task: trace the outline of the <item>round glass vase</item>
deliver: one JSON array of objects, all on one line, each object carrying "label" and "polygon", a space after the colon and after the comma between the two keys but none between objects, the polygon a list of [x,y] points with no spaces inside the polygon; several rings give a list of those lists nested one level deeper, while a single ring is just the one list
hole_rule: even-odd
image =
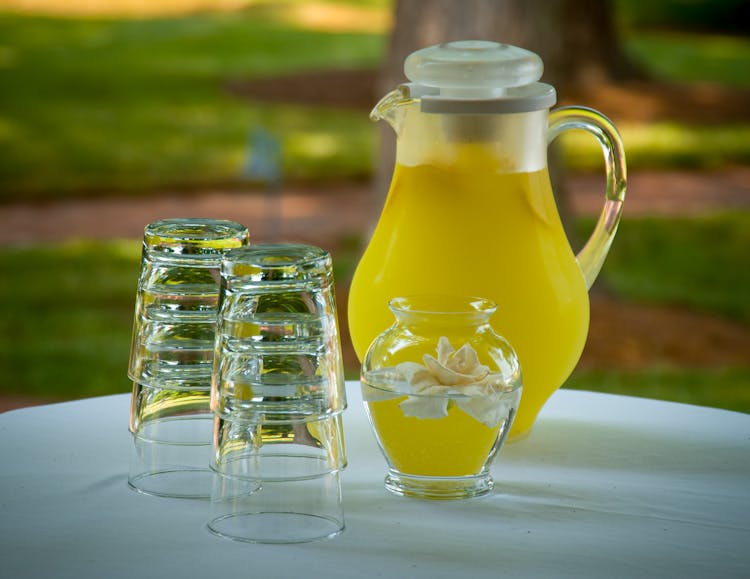
[{"label": "round glass vase", "polygon": [[389,469],[385,479],[385,488],[398,495],[429,499],[464,499],[489,493],[494,485],[488,466],[504,443],[519,405],[522,385],[520,364],[511,344],[492,330],[489,321],[497,306],[485,298],[435,295],[392,298],[388,305],[396,318],[395,323],[372,342],[364,358],[361,375],[362,394],[368,417]]}]

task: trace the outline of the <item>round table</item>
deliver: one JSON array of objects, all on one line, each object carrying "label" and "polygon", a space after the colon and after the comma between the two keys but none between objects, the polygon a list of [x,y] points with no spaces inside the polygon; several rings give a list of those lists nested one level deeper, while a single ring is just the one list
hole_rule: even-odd
[{"label": "round table", "polygon": [[349,465],[342,476],[346,531],[328,541],[291,545],[255,545],[218,538],[207,531],[208,501],[154,498],[130,491],[126,481],[131,440],[128,430],[129,395],[119,395],[18,410],[0,414],[0,568],[6,577],[104,578],[131,577],[312,577],[328,579],[362,577],[424,578],[453,577],[746,577],[750,567],[750,415],[665,402],[576,391],[560,391],[551,398],[528,439],[505,446],[492,468],[497,487],[491,495],[466,501],[432,502],[392,496],[382,486],[385,465],[368,426],[357,383],[347,383],[349,406],[344,416]]}]

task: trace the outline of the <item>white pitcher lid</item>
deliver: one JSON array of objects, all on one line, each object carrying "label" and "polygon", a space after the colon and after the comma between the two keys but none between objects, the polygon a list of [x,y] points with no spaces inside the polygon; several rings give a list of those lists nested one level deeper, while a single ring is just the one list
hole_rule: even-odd
[{"label": "white pitcher lid", "polygon": [[543,73],[543,62],[538,55],[522,48],[489,41],[469,40],[443,43],[416,51],[407,57],[404,64],[405,75],[411,81],[408,85],[412,95],[422,98],[422,108],[423,112],[448,113],[484,113],[525,112],[550,108],[556,101],[555,89],[550,85],[538,82]]}]

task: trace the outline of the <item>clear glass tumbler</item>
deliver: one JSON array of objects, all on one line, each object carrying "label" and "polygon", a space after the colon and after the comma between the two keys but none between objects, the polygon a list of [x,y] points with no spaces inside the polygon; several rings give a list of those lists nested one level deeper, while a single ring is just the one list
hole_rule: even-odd
[{"label": "clear glass tumbler", "polygon": [[210,386],[219,292],[220,275],[219,271],[223,255],[231,249],[246,245],[249,240],[248,230],[240,224],[231,221],[208,219],[165,219],[150,224],[145,227],[141,265],[136,301],[129,370],[129,377],[135,382],[150,387],[188,389]]},{"label": "clear glass tumbler", "polygon": [[215,413],[230,420],[260,412],[296,417],[300,415],[320,417],[341,412],[346,406],[344,376],[335,300],[331,257],[326,251],[316,247],[292,244],[259,244],[229,252],[223,260],[221,298],[216,344],[212,404]]},{"label": "clear glass tumbler", "polygon": [[133,441],[131,450],[128,482],[131,488],[145,494],[178,498],[206,498],[210,495],[212,478],[208,465],[211,454],[213,416],[209,409],[209,393],[205,390],[164,389],[134,384],[131,402],[130,425]]},{"label": "clear glass tumbler", "polygon": [[[213,514],[207,525],[209,531],[218,536],[238,541],[253,543],[278,544],[300,543],[332,538],[344,531],[345,523],[341,487],[341,472],[336,471],[306,478],[278,478],[257,483],[243,478],[230,476],[216,476],[211,504]],[[279,568],[283,570],[283,561],[279,560]]]},{"label": "clear glass tumbler", "polygon": [[297,543],[333,537],[343,531],[344,527],[340,473],[346,465],[341,414],[319,418],[301,417],[295,419],[286,414],[277,416],[260,413],[251,421],[230,421],[217,416],[215,424],[213,469],[215,474],[212,502],[212,516],[208,523],[209,530],[220,536],[247,542],[266,543]]},{"label": "clear glass tumbler", "polygon": [[319,247],[291,244],[267,244],[232,250],[222,261],[220,302],[214,364],[211,406],[216,415],[212,467],[216,474],[212,496],[213,515],[207,526],[214,534],[242,541],[265,543],[293,543],[333,537],[344,529],[340,474],[346,463],[341,415],[346,406],[343,370],[330,255]]},{"label": "clear glass tumbler", "polygon": [[131,405],[130,428],[133,438],[128,485],[139,492],[161,496],[188,498],[210,497],[212,477],[209,467],[213,416],[210,410],[210,390],[218,303],[221,259],[228,250],[248,244],[248,230],[236,222],[210,219],[169,219],[157,221],[145,226],[141,267],[138,283],[130,360],[128,373],[134,384]]},{"label": "clear glass tumbler", "polygon": [[214,449],[211,467],[218,474],[253,480],[303,479],[323,475],[346,467],[346,458],[343,434],[342,413],[320,417],[305,417],[293,418],[286,414],[279,416],[259,414],[250,420],[229,420],[216,416],[213,435]]}]

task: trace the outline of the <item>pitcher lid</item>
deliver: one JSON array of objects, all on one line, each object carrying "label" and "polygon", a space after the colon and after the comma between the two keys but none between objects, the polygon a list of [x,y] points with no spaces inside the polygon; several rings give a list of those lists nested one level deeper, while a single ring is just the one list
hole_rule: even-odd
[{"label": "pitcher lid", "polygon": [[549,108],[556,103],[555,89],[550,85],[538,82],[543,73],[543,62],[539,56],[525,49],[490,41],[468,40],[443,43],[416,51],[407,57],[404,64],[405,75],[412,82],[408,85],[412,96],[421,98],[423,112],[448,113],[496,113],[525,112]]}]

